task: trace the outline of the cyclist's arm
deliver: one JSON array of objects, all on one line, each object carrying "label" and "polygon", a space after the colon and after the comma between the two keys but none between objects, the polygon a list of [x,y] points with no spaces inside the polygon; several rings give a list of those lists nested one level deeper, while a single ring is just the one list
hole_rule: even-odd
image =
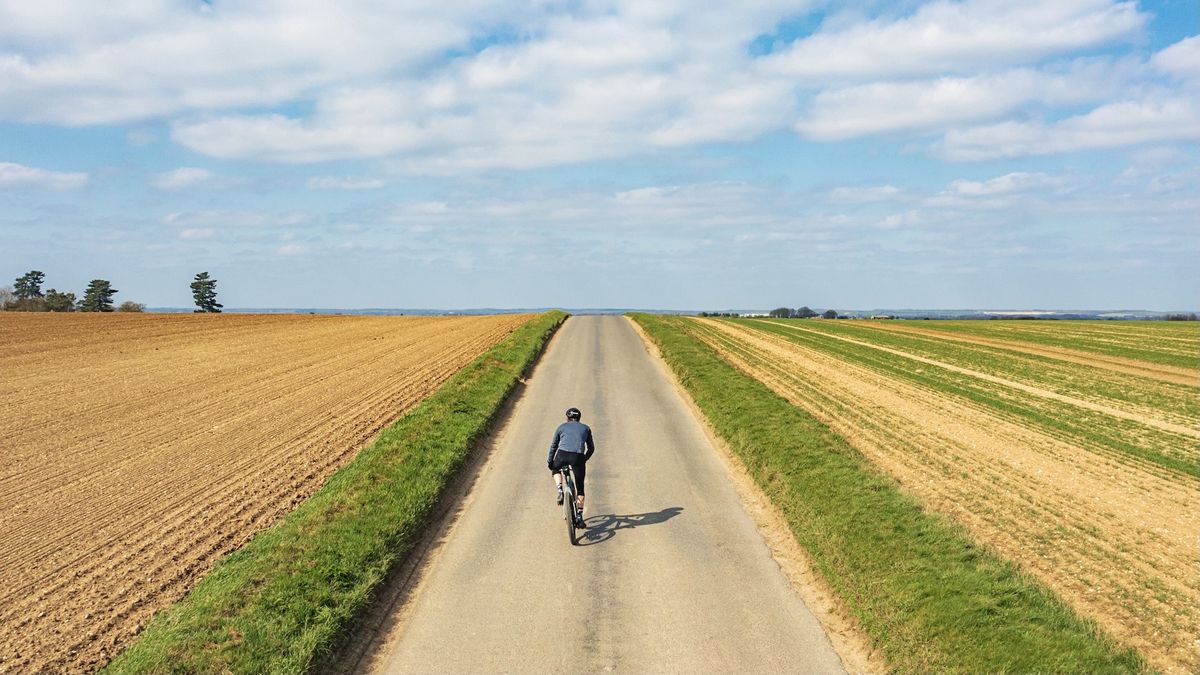
[{"label": "cyclist's arm", "polygon": [[560,440],[561,432],[561,428],[556,430],[550,445],[547,459],[547,463],[553,462],[554,455]]},{"label": "cyclist's arm", "polygon": [[586,449],[584,457],[586,462],[591,457],[595,450],[595,446],[590,426],[586,432],[584,442]]}]

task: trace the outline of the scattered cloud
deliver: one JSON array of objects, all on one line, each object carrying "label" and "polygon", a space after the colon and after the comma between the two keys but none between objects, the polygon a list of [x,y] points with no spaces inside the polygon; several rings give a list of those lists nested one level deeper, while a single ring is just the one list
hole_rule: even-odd
[{"label": "scattered cloud", "polygon": [[1200,106],[1193,97],[1166,97],[1162,98],[1124,101],[1103,105],[1087,113],[1048,123],[1009,121],[992,125],[950,130],[938,147],[942,156],[950,160],[971,161],[1042,155],[1170,141],[1200,141]]},{"label": "scattered cloud", "polygon": [[217,234],[217,230],[213,228],[185,228],[179,232],[179,238],[187,240],[200,240],[213,238]]},{"label": "scattered cloud", "polygon": [[766,66],[773,71],[793,77],[822,82],[856,78],[863,79],[965,73],[1036,62],[1048,57],[1135,37],[1149,17],[1137,11],[1136,3],[1101,0],[1064,0],[1036,3],[969,0],[962,2],[939,0],[923,5],[910,16],[898,19],[879,19],[855,23],[847,27],[818,33],[799,40],[780,52],[763,59]]},{"label": "scattered cloud", "polygon": [[[119,123],[165,117],[179,113],[237,107],[278,105],[345,82],[412,71],[450,50],[464,47],[480,25],[496,25],[513,8],[477,0],[431,5],[424,3],[329,2],[313,1],[204,4],[151,0],[122,0],[102,11],[74,5],[67,12],[52,3],[4,3],[0,14],[0,115],[10,119],[78,125]],[[404,39],[396,40],[397,27],[403,27]]]},{"label": "scattered cloud", "polygon": [[126,132],[125,137],[128,144],[134,147],[145,147],[159,140],[159,134],[155,131],[145,127],[135,127]]},{"label": "scattered cloud", "polygon": [[808,138],[829,141],[883,133],[906,131],[938,131],[961,123],[994,119],[1031,102],[1060,106],[1096,101],[1119,91],[1132,74],[1128,65],[1094,60],[1079,60],[1060,73],[1029,69],[1017,69],[994,74],[966,77],[945,77],[928,80],[881,82],[823,91],[816,95],[806,114],[796,125],[797,131]]},{"label": "scattered cloud", "polygon": [[191,167],[182,167],[158,175],[150,182],[154,187],[163,190],[178,190],[193,187],[212,182],[216,175],[206,169]]},{"label": "scattered cloud", "polygon": [[306,184],[309,190],[365,190],[382,188],[387,184],[384,180],[376,178],[348,176],[343,177],[329,176],[309,178]]},{"label": "scattered cloud", "polygon": [[1061,177],[1038,173],[1014,172],[984,181],[955,180],[950,185],[948,191],[955,194],[970,196],[988,196],[1008,194],[1046,188],[1059,187],[1065,183]]},{"label": "scattered cloud", "polygon": [[1196,84],[1200,84],[1200,36],[1192,36],[1179,41],[1154,55],[1151,62],[1157,68],[1161,71],[1183,79],[1187,79]]},{"label": "scattered cloud", "polygon": [[[0,119],[80,125],[164,120],[174,143],[217,158],[296,163],[387,157],[412,174],[436,174],[536,168],[640,155],[696,145],[743,141],[790,127],[808,139],[826,142],[879,134],[907,133],[943,137],[937,149],[952,160],[1024,155],[1039,144],[1057,153],[1105,145],[1072,136],[1071,121],[1055,122],[1052,110],[1099,103],[1098,117],[1117,95],[1143,102],[1190,98],[1173,89],[1149,98],[1129,95],[1165,72],[1180,88],[1197,79],[1198,37],[1187,38],[1143,61],[1074,55],[1124,43],[1135,46],[1150,20],[1132,1],[1066,0],[1030,4],[987,0],[933,0],[908,11],[864,19],[852,11],[826,18],[816,30],[755,57],[748,47],[787,19],[815,11],[816,3],[760,0],[697,9],[677,0],[648,4],[632,0],[538,5],[475,0],[432,6],[360,1],[190,5],[158,0],[119,0],[130,16],[116,17],[85,9],[64,13],[34,4],[0,9]],[[309,189],[349,190],[378,188],[377,179],[327,176],[310,179]],[[996,134],[1008,141],[996,154],[977,147]],[[1118,145],[1163,135],[1128,133]],[[405,40],[396,42],[394,26],[404,26]]]},{"label": "scattered cloud", "polygon": [[1063,199],[1070,184],[1067,178],[1043,173],[1013,172],[982,181],[962,179],[952,181],[946,189],[923,199],[923,206],[932,209],[1004,210],[1012,208],[1018,201],[1029,209],[1043,198],[1043,193],[1053,192],[1056,199]]},{"label": "scattered cloud", "polygon": [[56,172],[9,162],[0,162],[0,189],[7,188],[24,188],[28,187],[55,190],[72,190],[84,187],[89,181],[88,173],[76,172]]},{"label": "scattered cloud", "polygon": [[878,202],[894,200],[903,194],[903,189],[890,185],[871,187],[839,187],[832,190],[829,194],[829,200],[834,203],[855,204]]},{"label": "scattered cloud", "polygon": [[204,210],[188,212],[175,212],[165,215],[162,220],[163,224],[185,228],[269,228],[290,227],[304,224],[310,220],[310,215],[299,211],[275,212],[255,210]]}]

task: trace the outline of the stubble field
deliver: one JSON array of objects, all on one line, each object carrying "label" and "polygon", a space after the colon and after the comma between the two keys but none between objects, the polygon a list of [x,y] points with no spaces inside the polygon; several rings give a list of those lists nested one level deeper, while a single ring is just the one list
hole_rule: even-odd
[{"label": "stubble field", "polygon": [[1042,580],[1082,615],[1095,620],[1105,631],[1143,653],[1154,668],[1188,673],[1200,669],[1200,453],[1200,332],[1194,324],[1110,322],[922,322],[694,320],[689,330],[735,365],[828,424],[928,508],[963,523],[972,536]]},{"label": "stubble field", "polygon": [[0,313],[0,403],[0,671],[82,670],[104,663],[134,637],[151,614],[181,597],[217,560],[292,509],[384,427],[438,388],[446,379],[530,318],[526,315],[439,318],[221,315],[56,315]]}]

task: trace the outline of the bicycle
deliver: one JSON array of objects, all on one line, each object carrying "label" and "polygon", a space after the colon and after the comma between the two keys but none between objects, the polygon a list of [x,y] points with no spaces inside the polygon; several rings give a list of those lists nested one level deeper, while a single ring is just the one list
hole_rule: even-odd
[{"label": "bicycle", "polygon": [[584,529],[585,523],[576,510],[576,501],[575,484],[570,465],[564,465],[559,470],[562,480],[564,499],[563,497],[564,515],[571,545],[578,545],[578,536],[577,529]]}]

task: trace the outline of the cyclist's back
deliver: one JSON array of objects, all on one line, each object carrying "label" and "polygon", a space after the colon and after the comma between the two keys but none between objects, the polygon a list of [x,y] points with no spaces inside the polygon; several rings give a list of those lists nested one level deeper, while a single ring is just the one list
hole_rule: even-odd
[{"label": "cyclist's back", "polygon": [[578,420],[568,420],[557,427],[550,448],[550,454],[548,459],[552,460],[556,451],[584,454],[585,458],[589,458],[594,451],[594,444],[590,427]]}]

